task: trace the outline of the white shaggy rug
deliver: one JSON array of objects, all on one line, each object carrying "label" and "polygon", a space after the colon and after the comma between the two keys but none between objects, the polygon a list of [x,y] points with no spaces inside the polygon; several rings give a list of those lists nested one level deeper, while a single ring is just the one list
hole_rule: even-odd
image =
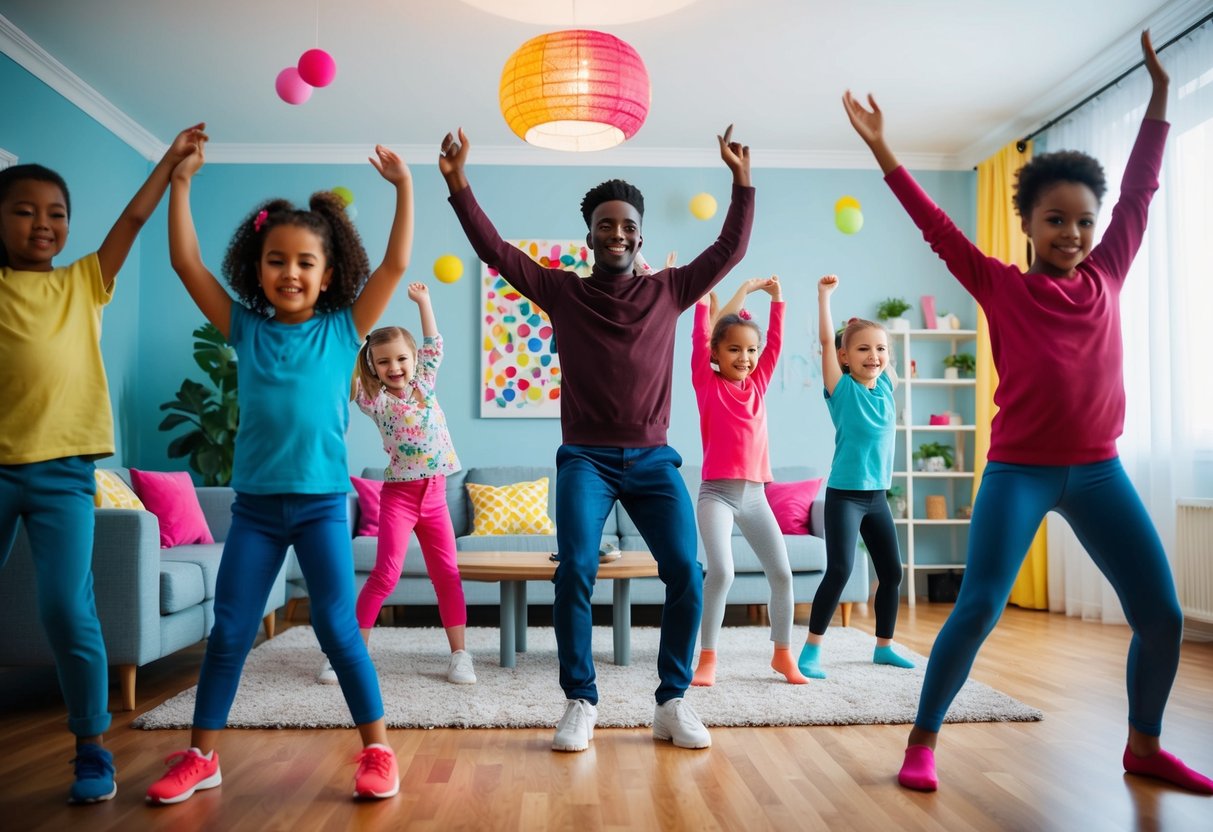
[{"label": "white shaggy rug", "polygon": [[[829,679],[793,686],[768,667],[771,647],[767,627],[725,627],[718,644],[719,672],[713,688],[691,687],[686,696],[707,726],[883,724],[912,723],[927,660],[898,645],[898,651],[918,664],[913,671],[871,664],[874,637],[853,628],[829,628],[822,651]],[[516,668],[499,667],[499,634],[496,628],[468,628],[467,647],[474,657],[477,685],[455,685],[445,681],[448,647],[441,628],[376,628],[371,641],[371,654],[379,674],[389,728],[470,727],[552,727],[563,710],[553,629],[540,627],[528,628],[528,653],[518,655]],[[314,682],[324,658],[311,628],[297,625],[261,645],[250,653],[228,723],[230,727],[265,728],[352,727],[352,722],[339,687]],[[659,629],[633,627],[631,666],[613,665],[611,628],[593,627],[593,646],[600,692],[598,727],[637,727],[652,724]],[[1043,719],[1041,712],[971,679],[953,702],[946,722],[1032,721]],[[134,726],[146,729],[189,727],[192,719],[196,688],[188,689],[135,720]]]}]

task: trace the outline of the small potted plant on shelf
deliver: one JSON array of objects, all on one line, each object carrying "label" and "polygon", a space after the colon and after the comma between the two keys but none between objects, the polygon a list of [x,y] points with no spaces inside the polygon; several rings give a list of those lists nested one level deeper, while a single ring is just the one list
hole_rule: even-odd
[{"label": "small potted plant on shelf", "polygon": [[905,489],[901,486],[892,486],[887,491],[887,497],[890,507],[892,513],[895,518],[904,519],[907,515],[907,503],[905,495]]},{"label": "small potted plant on shelf", "polygon": [[952,446],[934,442],[922,443],[913,455],[917,470],[928,472],[939,472],[950,470],[954,463],[953,450]]},{"label": "small potted plant on shelf", "polygon": [[945,379],[957,379],[963,371],[966,378],[976,372],[976,357],[970,353],[964,352],[946,356],[943,360],[945,368]]},{"label": "small potted plant on shelf", "polygon": [[877,306],[877,317],[887,322],[890,331],[904,331],[910,328],[909,320],[901,316],[913,306],[901,298],[888,297]]}]

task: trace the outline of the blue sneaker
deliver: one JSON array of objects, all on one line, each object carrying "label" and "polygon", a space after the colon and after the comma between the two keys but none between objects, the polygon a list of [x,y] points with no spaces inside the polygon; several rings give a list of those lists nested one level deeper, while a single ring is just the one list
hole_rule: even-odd
[{"label": "blue sneaker", "polygon": [[74,761],[76,779],[71,788],[69,803],[76,804],[92,803],[109,800],[116,795],[115,770],[111,752],[99,745],[88,743],[77,746]]}]

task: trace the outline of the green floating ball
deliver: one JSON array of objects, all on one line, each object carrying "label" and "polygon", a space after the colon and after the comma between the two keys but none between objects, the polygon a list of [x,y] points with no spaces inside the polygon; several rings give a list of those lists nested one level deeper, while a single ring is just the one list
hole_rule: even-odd
[{"label": "green floating ball", "polygon": [[836,212],[835,219],[836,228],[843,233],[850,235],[858,232],[862,229],[864,221],[862,213],[859,209],[852,207],[845,207]]},{"label": "green floating ball", "polygon": [[332,192],[341,198],[346,205],[352,205],[354,202],[354,196],[352,192],[348,187],[342,186],[338,186],[333,188],[332,187]]}]

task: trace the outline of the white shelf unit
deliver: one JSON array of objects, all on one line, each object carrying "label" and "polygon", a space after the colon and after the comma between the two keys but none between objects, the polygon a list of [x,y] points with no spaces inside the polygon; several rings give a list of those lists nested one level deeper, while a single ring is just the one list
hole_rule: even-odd
[{"label": "white shelf unit", "polygon": [[[949,329],[914,329],[889,332],[901,381],[895,394],[898,410],[897,439],[899,446],[892,483],[904,489],[908,516],[894,519],[897,527],[904,530],[903,556],[907,599],[911,608],[916,604],[918,574],[945,570],[963,570],[969,519],[957,517],[957,507],[971,504],[976,427],[973,423],[977,382],[974,378],[944,379],[943,355],[965,351],[976,354],[976,330]],[[953,445],[955,468],[943,472],[914,470],[913,454],[924,441]],[[925,515],[925,494],[943,494],[947,503],[948,519],[927,519]],[[928,425],[929,415],[940,409],[963,414],[963,424]],[[929,542],[935,556],[926,562],[920,562],[923,544]],[[912,362],[916,362],[917,378],[911,375]]]}]

